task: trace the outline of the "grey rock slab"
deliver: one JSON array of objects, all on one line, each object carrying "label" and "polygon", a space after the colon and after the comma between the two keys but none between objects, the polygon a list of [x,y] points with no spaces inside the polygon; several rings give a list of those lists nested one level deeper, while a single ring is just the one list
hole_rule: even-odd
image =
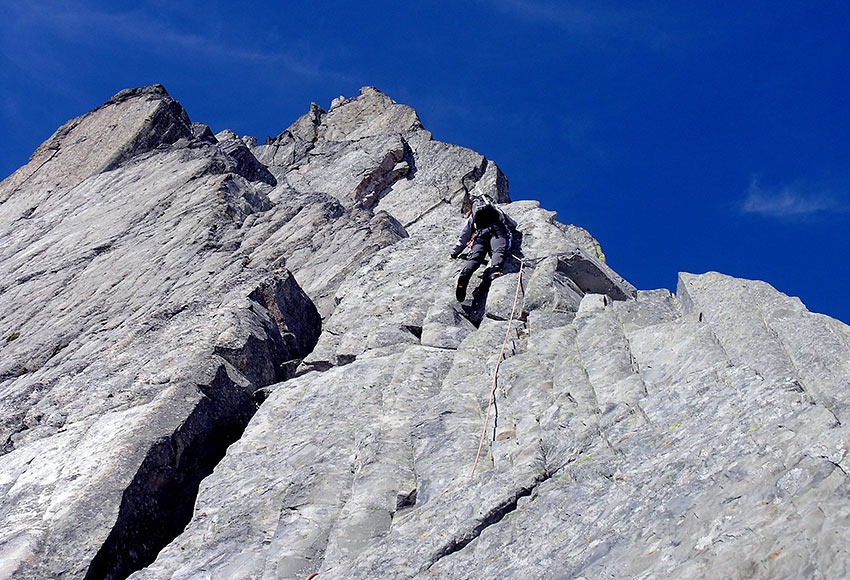
[{"label": "grey rock slab", "polygon": [[[610,306],[597,309],[579,310],[574,323],[577,330],[579,351],[590,382],[593,387],[599,406],[604,407],[620,403],[635,404],[646,395],[646,388],[634,365],[629,342],[622,325],[614,310]],[[587,295],[582,305],[591,297],[601,295]]]},{"label": "grey rock slab", "polygon": [[226,141],[239,140],[239,136],[233,131],[229,129],[225,129],[214,135],[217,141],[221,142],[222,141]]},{"label": "grey rock slab", "polygon": [[288,172],[296,168],[305,160],[308,153],[314,146],[312,141],[305,141],[288,133],[284,133],[273,140],[251,149],[256,159],[266,167],[277,180],[283,181]]},{"label": "grey rock slab", "polygon": [[[250,394],[267,384],[285,378],[313,346],[321,326],[320,314],[283,265],[250,259],[270,255],[276,229],[318,202],[313,196],[279,196],[266,184],[246,181],[236,160],[206,139],[192,140],[187,116],[157,87],[120,94],[103,107],[65,126],[41,150],[55,142],[64,153],[42,164],[34,179],[21,183],[15,175],[0,186],[12,195],[3,205],[3,290],[2,328],[8,328],[0,355],[0,403],[2,407],[0,477],[5,490],[0,508],[4,524],[0,544],[5,570],[17,577],[100,577],[131,572],[171,537],[139,537],[140,530],[152,529],[143,514],[150,514],[163,534],[176,534],[181,518],[190,516],[195,489],[257,408]],[[322,224],[322,237],[310,230],[312,254],[326,260],[321,251],[328,247],[336,259],[337,277],[319,279],[319,264],[294,256],[293,263],[315,291],[334,293],[352,256],[355,270],[372,250],[404,235],[390,216],[363,215],[356,219],[339,205],[330,212],[317,211],[306,225]],[[23,220],[11,209],[18,206],[35,208]],[[50,192],[40,189],[54,175]],[[186,135],[173,128],[185,121]]]},{"label": "grey rock slab", "polygon": [[396,181],[381,197],[377,207],[393,214],[408,229],[425,216],[434,212],[445,213],[456,206],[459,214],[471,194],[489,194],[496,202],[510,202],[507,181],[496,165],[479,154],[471,150],[433,140],[429,132],[421,131],[404,136],[411,153],[404,159],[410,164],[405,179]]},{"label": "grey rock slab", "polygon": [[[409,340],[419,340],[411,329],[423,328],[425,317],[436,301],[446,302],[446,289],[453,289],[455,278],[459,272],[459,265],[448,259],[445,237],[420,235],[403,239],[375,253],[366,264],[339,287],[335,297],[336,307],[315,350],[306,360],[305,364],[337,363],[340,359],[349,360],[365,352],[378,334],[394,328]],[[434,233],[451,230],[450,224],[435,224]],[[457,218],[453,225],[460,231],[461,219]]]},{"label": "grey rock slab", "polygon": [[557,257],[558,264],[556,270],[562,276],[568,277],[571,282],[584,293],[604,294],[613,300],[627,300],[635,297],[636,291],[634,287],[619,276],[605,264],[596,258],[585,254],[582,250],[578,249],[566,255]]},{"label": "grey rock slab", "polygon": [[236,163],[235,172],[241,175],[250,181],[260,181],[273,186],[277,184],[277,180],[268,170],[263,164],[258,161],[244,141],[235,136],[228,135],[225,137],[222,131],[216,138],[220,149],[227,155],[234,159]]},{"label": "grey rock slab", "polygon": [[213,144],[217,143],[217,140],[208,125],[198,122],[194,122],[191,126],[192,133],[194,138],[203,141]]},{"label": "grey rock slab", "polygon": [[[402,352],[368,358],[321,373],[313,372],[276,386],[238,443],[233,446],[212,477],[204,482],[194,518],[182,535],[160,555],[157,562],[132,578],[191,578],[199,569],[220,577],[239,575],[256,577],[302,578],[324,566],[333,569],[388,533],[394,515],[403,511],[417,487],[409,429],[423,401],[437,389],[451,359],[451,352],[416,345]],[[348,395],[336,396],[340,388]]]},{"label": "grey rock slab", "polygon": [[310,110],[284,131],[275,138],[269,137],[263,145],[251,147],[251,151],[260,162],[265,165],[277,179],[282,179],[288,171],[301,163],[313,147],[318,138],[318,128],[326,112],[315,103],[311,103]]},{"label": "grey rock slab", "polygon": [[398,104],[388,96],[373,87],[362,87],[358,97],[333,105],[327,114],[323,115],[321,123],[317,128],[317,138],[327,141],[352,141],[372,136],[402,133],[421,129],[422,125],[415,110],[405,105]]},{"label": "grey rock slab", "polygon": [[[341,166],[355,141],[328,142],[319,136],[324,114],[315,110],[300,134],[311,150],[298,161],[307,177],[297,193],[281,185],[267,194],[272,202],[324,192],[342,200],[363,180],[390,174],[404,161],[409,169],[380,194],[375,209],[386,210],[408,237],[394,236],[354,268],[352,259],[339,282],[322,281],[319,263],[309,266],[305,244],[283,260],[309,291],[310,279],[336,291],[325,308],[323,334],[294,379],[276,386],[239,443],[204,485],[192,524],[140,577],[187,578],[201,575],[299,578],[318,571],[321,578],[474,578],[577,577],[690,578],[721,572],[729,577],[840,575],[846,561],[840,540],[847,538],[847,431],[831,411],[840,380],[848,333],[841,324],[808,313],[770,288],[712,276],[682,286],[676,297],[665,291],[637,292],[607,265],[599,243],[582,228],[560,224],[534,201],[504,204],[522,235],[503,276],[488,286],[474,277],[469,299],[461,305],[451,298],[460,263],[447,258],[471,194],[485,191],[507,202],[507,183],[492,163],[475,154],[434,141],[425,130],[391,130],[360,139],[370,154],[357,175],[321,176],[320,165]],[[535,258],[567,252],[575,259],[554,257],[529,267],[520,294],[520,316],[507,327],[520,257]],[[319,213],[304,209],[298,231],[328,218],[329,204]],[[485,421],[499,351],[507,335],[506,350],[495,385],[494,409]],[[823,354],[790,336],[790,328],[801,325],[811,343],[829,345]],[[765,341],[783,355],[782,367],[750,346]],[[337,99],[327,115],[363,104]],[[397,138],[404,151],[398,162],[385,144]],[[469,476],[483,431],[484,439],[475,478]],[[305,441],[301,462],[279,460],[299,451]],[[360,128],[348,120],[338,139]],[[756,302],[761,316],[750,316]]]},{"label": "grey rock slab", "polygon": [[595,239],[585,230],[577,226],[565,225],[556,221],[557,213],[540,208],[539,202],[531,200],[520,200],[501,207],[518,223],[517,229],[522,233],[522,237],[519,241],[519,247],[522,251],[522,257],[531,258],[541,258],[550,254],[571,252],[577,248],[581,249],[587,256],[596,256],[599,246]]},{"label": "grey rock slab", "polygon": [[736,363],[749,365],[770,380],[795,380],[817,400],[824,403],[844,422],[849,420],[850,401],[845,387],[850,381],[850,360],[846,355],[850,343],[848,329],[845,325],[818,314],[809,313],[798,299],[785,296],[763,282],[737,279],[715,273],[698,276],[682,273],[678,293],[686,312],[708,323],[731,359]]},{"label": "grey rock slab", "polygon": [[[411,109],[368,87],[355,99],[336,98],[327,112],[317,106],[261,147],[254,139],[193,124],[160,87],[122,92],[103,107],[66,125],[37,152],[31,164],[0,184],[0,292],[0,522],[0,576],[16,578],[294,578],[544,578],[845,577],[850,530],[847,395],[850,329],[761,283],[722,276],[682,274],[678,291],[637,291],[610,268],[598,242],[581,227],[561,224],[535,201],[510,202],[507,179],[493,162],[468,149],[435,141]],[[448,259],[472,195],[490,194],[519,226],[502,278],[473,278],[466,301],[456,302],[453,289],[463,261]],[[516,315],[508,324],[522,259],[526,259]]]},{"label": "grey rock slab", "polygon": [[[451,338],[449,334],[462,333],[470,327],[455,316],[478,322],[487,308],[504,320],[509,317],[515,287],[513,275],[502,276],[491,286],[479,289],[479,278],[475,275],[469,292],[471,304],[459,307],[451,302],[451,294],[461,265],[447,259],[454,237],[460,233],[464,218],[459,209],[447,216],[428,215],[420,222],[409,237],[381,250],[354,276],[340,287],[335,298],[336,308],[316,349],[307,360],[308,364],[337,363],[340,353],[346,361],[369,349],[369,337],[380,326],[423,328],[423,338],[431,345],[452,346],[461,335]],[[575,248],[573,240],[566,237],[562,229],[551,223],[549,213],[539,209],[536,204],[506,205],[511,215],[517,214],[536,236],[529,237],[533,244],[538,238],[556,239],[560,236],[560,246]],[[447,332],[444,340],[438,335],[424,334],[424,324],[430,311],[429,325],[441,316],[442,326],[429,327],[429,332]]]},{"label": "grey rock slab", "polygon": [[[424,503],[445,492],[470,473],[476,457],[493,381],[493,375],[502,345],[507,337],[505,357],[512,357],[523,350],[522,323],[514,323],[508,331],[506,322],[484,319],[477,331],[464,339],[455,353],[451,368],[442,383],[440,392],[429,400],[414,429],[414,445],[416,456],[416,471],[419,488],[418,496]],[[487,471],[492,464],[486,436],[478,469]],[[490,432],[496,417],[491,413],[486,430]]]},{"label": "grey rock slab", "polygon": [[[693,343],[679,349],[679,373],[690,378],[679,383],[683,397],[671,397],[669,392],[652,392],[642,403],[656,420],[650,425],[637,413],[627,414],[582,445],[579,457],[538,485],[533,493],[502,520],[486,529],[463,549],[449,554],[428,569],[434,577],[525,577],[530,570],[543,577],[583,577],[686,578],[721,573],[731,577],[788,577],[842,574],[838,547],[828,539],[829,532],[845,535],[847,515],[845,500],[846,477],[840,468],[825,458],[810,459],[804,448],[811,443],[804,431],[841,448],[844,436],[826,408],[807,404],[805,394],[779,385],[768,386],[753,370],[729,368],[722,357],[697,362],[692,358]],[[668,346],[659,340],[641,352],[642,365],[655,368],[658,356],[669,362]],[[790,455],[775,453],[800,435],[804,438]],[[822,501],[831,501],[834,508],[828,517],[813,506]],[[784,501],[790,492],[808,507],[795,507]],[[661,324],[638,331],[664,336]],[[673,423],[661,423],[661,417],[678,419]],[[392,569],[407,570],[409,562]]]},{"label": "grey rock slab", "polygon": [[432,210],[463,196],[486,193],[501,202],[509,201],[507,180],[495,163],[468,149],[432,140],[431,134],[423,129],[412,109],[396,103],[378,91],[367,87],[362,90],[360,96],[335,107],[327,113],[315,106],[284,133],[253,151],[279,179],[285,178],[290,185],[300,191],[331,192],[345,203],[357,202],[365,206],[389,212],[406,226]]},{"label": "grey rock slab", "polygon": [[354,561],[322,573],[322,577],[334,579],[345,578],[364,578],[376,575],[396,579],[435,576],[445,576],[441,564],[470,545],[493,520],[501,521],[516,507],[519,498],[529,494],[537,485],[542,476],[517,474],[513,477],[488,477],[475,485],[463,481],[430,504],[422,508],[420,517],[401,520],[392,527],[390,534],[377,543],[376,549],[361,553]]},{"label": "grey rock slab", "polygon": [[[307,153],[306,159],[295,168],[286,173],[284,179],[289,186],[299,192],[319,192],[334,196],[343,203],[351,205],[370,194],[374,194],[376,185],[382,185],[382,189],[393,180],[385,177],[404,156],[405,143],[399,135],[380,135],[365,138],[355,142],[318,141]],[[395,179],[402,177],[396,174]]]},{"label": "grey rock slab", "polygon": [[485,316],[499,320],[509,320],[513,312],[515,318],[523,318],[525,292],[518,273],[508,273],[501,276],[489,283],[485,308]]},{"label": "grey rock slab", "polygon": [[[260,279],[229,269],[220,254],[202,249],[211,239],[203,215],[215,216],[217,179],[196,181],[188,192],[178,179],[162,188],[192,209],[174,203],[159,218],[169,222],[179,215],[181,224],[166,243],[144,233],[144,223],[135,212],[159,211],[159,201],[148,194],[140,199],[113,171],[90,179],[100,205],[89,204],[80,216],[66,217],[37,242],[45,245],[39,256],[40,266],[59,269],[66,281],[60,289],[45,287],[39,275],[7,286],[3,325],[19,329],[19,338],[5,345],[2,355],[4,408],[27,392],[27,409],[19,424],[7,424],[3,436],[8,452],[0,463],[4,481],[15,485],[3,496],[3,544],[21,547],[8,565],[19,568],[17,577],[80,576],[121,520],[122,495],[140,477],[144,478],[146,462],[161,465],[157,442],[174,440],[178,450],[185,445],[187,460],[197,461],[198,431],[209,439],[210,430],[220,429],[226,441],[255,409],[249,393],[258,386],[245,378],[229,379],[227,359],[247,363],[257,356],[273,365],[266,373],[277,375],[272,361],[302,356],[307,352],[284,348],[285,336],[307,341],[302,329],[289,318],[280,325],[264,314],[280,297],[272,290],[272,303],[250,297]],[[113,218],[108,227],[84,231],[92,238],[75,241],[78,220],[93,220],[96,211],[106,211]],[[295,312],[315,335],[320,318],[309,318],[309,301],[302,292]],[[224,303],[224,310],[194,302],[213,283],[213,304]],[[151,189],[142,177],[124,175],[144,193]],[[102,247],[105,240],[111,259],[86,247]],[[234,333],[224,346],[218,343],[222,331]],[[40,461],[18,468],[21,458],[36,458]],[[214,281],[216,273],[232,279],[229,284]],[[77,244],[80,260],[63,243]],[[140,175],[156,175],[149,167],[139,166]],[[53,213],[64,217],[65,207],[59,204]],[[246,363],[248,376],[260,368]],[[194,282],[185,273],[203,272]],[[13,407],[3,415],[15,417],[17,409]],[[124,195],[113,196],[117,184]],[[67,200],[76,207],[73,191]]]},{"label": "grey rock slab", "polygon": [[[597,251],[598,243],[585,231],[575,226],[565,226],[554,221],[554,213],[541,210],[536,202],[515,202],[502,207],[517,223],[519,234],[516,238],[506,261],[505,272],[518,272],[520,260],[525,260],[524,271],[524,280],[521,290],[521,315],[526,316],[531,310],[544,310],[566,312],[576,312],[585,293],[603,294],[614,300],[629,300],[636,296],[636,289],[593,254]],[[512,285],[497,279],[493,286],[496,291],[490,312],[493,316],[507,318],[513,303],[513,292],[508,290],[508,286],[516,287],[515,277]]]},{"label": "grey rock slab", "polygon": [[402,143],[400,147],[390,149],[384,155],[377,167],[367,172],[349,195],[349,199],[361,207],[373,208],[389,188],[401,178],[408,176],[410,167],[407,162],[402,161],[406,153],[406,144]]},{"label": "grey rock slab", "polygon": [[[522,347],[522,326],[511,332],[511,347],[497,386],[498,419],[493,426],[494,436],[485,447],[485,459],[476,480],[459,476],[439,484],[440,493],[423,493],[423,503],[391,529],[390,534],[373,549],[361,555],[348,567],[328,571],[331,577],[365,577],[378,573],[394,578],[414,578],[426,573],[436,577],[502,577],[496,569],[516,560],[516,551],[529,555],[538,551],[530,542],[514,545],[523,532],[512,525],[517,513],[536,501],[537,494],[558,467],[558,458],[551,444],[550,434],[567,434],[562,427],[545,423],[543,418],[556,406],[552,379],[555,363],[563,349],[574,343],[574,333],[568,325],[546,330],[536,337],[528,336],[528,344]],[[471,360],[486,357],[488,366],[494,363],[495,348],[504,336],[505,322],[484,320],[481,327],[487,334],[479,337],[471,336],[460,346],[454,366],[442,385],[453,389],[454,412],[437,420],[428,420],[416,434],[437,436],[432,446],[424,445],[416,468],[422,482],[436,482],[435,472],[463,462],[463,455],[474,453],[473,445],[465,452],[445,445],[450,441],[456,446],[460,440],[458,400],[470,379],[478,366]],[[456,562],[474,551],[476,546],[490,546],[492,537],[512,539],[498,551],[482,548],[489,555],[477,558],[463,571],[458,571]],[[432,404],[438,408],[451,403],[451,399],[439,398]],[[561,401],[574,408],[568,397]],[[452,436],[438,436],[450,429]],[[486,568],[487,561],[499,563]],[[529,350],[534,346],[539,352]]]},{"label": "grey rock slab", "polygon": [[[4,204],[2,215],[6,218],[16,217],[16,210],[32,209],[37,212],[39,201],[49,198],[51,194],[72,187],[91,175],[112,169],[133,156],[153,149],[160,145],[173,143],[179,139],[192,137],[191,123],[184,109],[169,96],[161,84],[139,89],[128,89],[117,94],[98,109],[69,121],[59,129],[35,151],[28,164],[18,170],[0,184],[0,203]],[[16,203],[12,207],[5,205],[20,190],[27,190],[29,206],[25,208]]]},{"label": "grey rock slab", "polygon": [[543,260],[534,266],[528,276],[529,280],[524,296],[523,310],[527,312],[533,311],[570,312],[576,312],[583,296],[584,292],[576,283],[571,276],[569,270],[560,267],[563,263],[558,257],[551,257]]},{"label": "grey rock slab", "polygon": [[[628,333],[630,349],[645,385],[650,389],[655,389],[670,393],[673,397],[677,396],[673,386],[686,383],[694,369],[701,373],[710,368],[720,371],[731,364],[722,347],[707,325],[690,322],[680,322],[655,325]],[[642,364],[643,354],[647,349],[664,352],[667,356],[655,355],[651,364]]]},{"label": "grey rock slab", "polygon": [[612,305],[627,333],[631,331],[653,325],[676,321],[683,315],[682,310],[677,298],[665,289],[645,291],[637,291],[635,300],[617,301]]},{"label": "grey rock slab", "polygon": [[269,193],[272,198],[281,191],[287,192],[279,199],[276,211],[257,216],[251,223],[254,234],[244,240],[235,254],[250,264],[267,264],[273,267],[285,267],[290,270],[314,302],[324,318],[329,317],[337,305],[335,296],[341,284],[381,249],[407,236],[400,224],[386,213],[344,209],[336,200],[324,196],[309,196],[302,198],[279,188]]},{"label": "grey rock slab", "polygon": [[529,313],[527,320],[530,332],[533,332],[569,326],[575,318],[575,313],[554,313],[539,311],[534,311]]},{"label": "grey rock slab", "polygon": [[465,337],[477,329],[468,318],[461,305],[456,301],[453,290],[450,284],[446,284],[426,313],[422,323],[421,332],[421,344],[426,345],[452,349],[457,348]]},{"label": "grey rock slab", "polygon": [[326,113],[320,106],[315,103],[311,103],[309,111],[293,123],[286,131],[294,137],[310,142],[318,140],[319,127]]},{"label": "grey rock slab", "polygon": [[[736,362],[749,365],[771,379],[794,376],[792,364],[781,343],[766,323],[759,298],[751,289],[753,285],[748,281],[730,278],[716,273],[699,276],[681,273],[677,293],[685,311],[693,317],[707,321],[724,346],[729,356]],[[759,349],[752,349],[751,344],[759,344]],[[728,316],[733,309],[737,316]],[[703,293],[705,288],[710,294]]]}]

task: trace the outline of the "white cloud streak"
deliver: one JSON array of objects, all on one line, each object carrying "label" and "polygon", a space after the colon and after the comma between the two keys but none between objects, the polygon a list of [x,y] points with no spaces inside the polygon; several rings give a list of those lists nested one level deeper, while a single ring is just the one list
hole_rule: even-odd
[{"label": "white cloud streak", "polygon": [[579,31],[590,32],[623,26],[633,20],[636,14],[633,10],[612,10],[596,7],[588,8],[574,1],[550,3],[537,0],[483,0],[483,4],[489,5],[504,13],[510,14],[531,22],[554,25],[577,32]]},{"label": "white cloud streak", "polygon": [[534,25],[557,28],[575,39],[581,38],[585,42],[607,44],[613,38],[634,43],[654,51],[664,52],[685,50],[686,40],[674,32],[679,27],[673,25],[676,19],[674,12],[663,12],[646,7],[607,8],[591,1],[575,0],[476,0],[479,5],[505,15]]},{"label": "white cloud streak", "polygon": [[591,0],[476,0],[478,5],[507,17],[542,28],[555,28],[568,36],[570,40],[605,49],[627,45],[654,53],[672,55],[680,58],[694,49],[694,33],[683,34],[690,26],[684,21],[680,10],[665,10],[643,5],[607,7]]},{"label": "white cloud streak", "polygon": [[[756,178],[752,178],[747,194],[740,207],[742,213],[778,218],[792,218],[809,217],[820,214],[833,213],[841,213],[850,211],[850,205],[842,203],[829,194],[817,192],[813,194],[809,188],[793,185],[783,186],[779,188],[767,189],[761,186]],[[804,194],[803,189],[808,189]]]},{"label": "white cloud streak", "polygon": [[[233,40],[216,32],[204,21],[196,22],[195,29],[209,31],[205,33],[188,32],[177,27],[166,18],[143,8],[112,12],[77,4],[70,10],[65,3],[39,2],[13,3],[12,12],[16,29],[26,31],[26,38],[32,39],[44,34],[80,43],[103,44],[110,41],[167,58],[195,57],[210,61],[226,61],[275,67],[275,74],[283,72],[307,79],[326,78],[346,79],[348,75],[324,69],[300,47],[280,47],[270,50],[247,46],[236,46]],[[21,50],[24,60],[30,60],[32,50]],[[8,49],[3,51],[13,60],[17,60]]]}]

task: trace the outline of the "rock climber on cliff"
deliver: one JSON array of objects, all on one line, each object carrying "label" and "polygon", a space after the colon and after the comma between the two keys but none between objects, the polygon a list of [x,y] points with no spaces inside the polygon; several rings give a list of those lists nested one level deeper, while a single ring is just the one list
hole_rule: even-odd
[{"label": "rock climber on cliff", "polygon": [[468,216],[457,243],[451,253],[453,259],[458,258],[464,249],[472,247],[459,277],[456,288],[456,297],[459,302],[464,302],[469,281],[474,272],[485,260],[487,254],[491,253],[492,257],[488,274],[491,280],[501,275],[506,252],[510,247],[512,239],[512,229],[516,228],[516,223],[492,202],[488,196],[483,195],[473,198]]}]

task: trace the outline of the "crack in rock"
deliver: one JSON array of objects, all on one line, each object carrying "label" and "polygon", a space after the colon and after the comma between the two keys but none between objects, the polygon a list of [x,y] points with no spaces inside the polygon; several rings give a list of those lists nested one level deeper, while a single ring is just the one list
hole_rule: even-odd
[{"label": "crack in rock", "polygon": [[[210,474],[224,457],[229,446],[240,439],[247,425],[265,398],[264,388],[273,382],[289,378],[284,366],[295,357],[302,358],[314,348],[321,330],[321,319],[316,308],[291,275],[262,281],[249,296],[252,306],[244,311],[250,325],[260,320],[261,336],[251,332],[238,349],[214,349],[221,362],[211,383],[196,385],[202,395],[189,415],[170,436],[159,439],[151,446],[129,486],[124,490],[116,523],[88,567],[84,580],[121,580],[154,562],[158,553],[181,533],[190,522],[201,481]],[[238,371],[235,379],[230,373]]]},{"label": "crack in rock", "polygon": [[487,528],[497,524],[511,513],[517,509],[519,500],[532,495],[540,484],[551,478],[553,474],[542,474],[530,485],[521,488],[510,498],[502,502],[489,511],[472,529],[454,538],[437,552],[430,560],[425,569],[429,569],[440,560],[462,550],[474,540],[478,538]]},{"label": "crack in rock", "polygon": [[190,520],[201,480],[209,474],[224,456],[229,445],[238,440],[257,408],[248,392],[233,383],[222,364],[211,384],[199,386],[204,396],[191,414],[171,436],[157,441],[150,449],[131,483],[123,494],[117,521],[89,567],[84,580],[122,580],[135,571],[152,563],[159,551],[181,533]]}]

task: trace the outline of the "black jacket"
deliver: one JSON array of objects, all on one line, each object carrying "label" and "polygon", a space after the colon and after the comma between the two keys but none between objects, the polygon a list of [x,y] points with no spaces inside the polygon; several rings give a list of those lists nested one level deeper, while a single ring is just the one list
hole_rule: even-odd
[{"label": "black jacket", "polygon": [[[467,218],[459,238],[452,252],[453,257],[459,255],[467,246],[472,239],[473,235],[480,231],[475,227],[472,214]],[[512,232],[517,226],[516,222],[512,219],[500,209],[496,208],[499,214],[499,222],[504,228],[508,241],[508,247],[510,247],[512,240]]]}]

